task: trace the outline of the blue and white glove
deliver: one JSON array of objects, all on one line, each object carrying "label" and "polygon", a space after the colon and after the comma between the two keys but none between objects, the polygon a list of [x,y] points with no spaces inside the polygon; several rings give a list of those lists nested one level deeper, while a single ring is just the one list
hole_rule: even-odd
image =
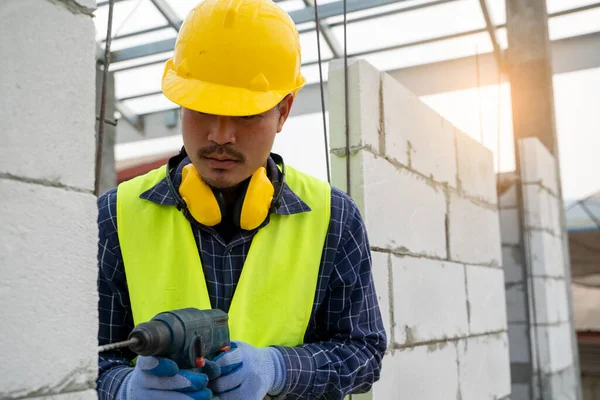
[{"label": "blue and white glove", "polygon": [[276,348],[258,348],[243,342],[231,341],[231,350],[220,354],[212,360],[221,367],[221,376],[209,382],[209,388],[222,400],[263,400],[266,395],[276,396],[284,389],[286,372],[283,356]]},{"label": "blue and white glove", "polygon": [[134,369],[125,379],[118,391],[117,400],[206,400],[215,399],[211,391],[207,388],[208,378],[206,374],[189,370],[180,370],[175,362],[169,359],[160,357],[149,357],[139,356]]}]

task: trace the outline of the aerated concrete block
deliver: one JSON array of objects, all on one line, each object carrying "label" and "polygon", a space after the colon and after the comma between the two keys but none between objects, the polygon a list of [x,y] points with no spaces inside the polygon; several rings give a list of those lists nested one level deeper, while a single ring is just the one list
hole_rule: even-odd
[{"label": "aerated concrete block", "polygon": [[510,368],[508,342],[506,333],[470,338],[458,342],[459,368],[459,378],[462,397],[457,397],[463,400],[488,400],[500,399],[510,394]]},{"label": "aerated concrete block", "polygon": [[458,378],[456,348],[453,343],[443,343],[438,345],[422,346],[401,350],[397,350],[392,354],[386,356],[386,366],[382,369],[380,381],[375,383],[373,389],[373,399],[412,399],[445,400],[458,398]]},{"label": "aerated concrete block", "polygon": [[511,395],[510,399],[513,400],[531,400],[531,392],[530,385],[528,384],[513,384],[511,387]]},{"label": "aerated concrete block", "polygon": [[0,341],[0,353],[7,362],[0,363],[0,375],[3,383],[0,388],[0,398],[18,398],[35,392],[46,394],[94,389],[97,370],[97,259],[96,199],[93,195],[0,178],[0,209],[11,211],[1,214],[0,231],[0,263],[3,272],[0,282],[0,308],[4,324],[2,334],[6,340]]},{"label": "aerated concrete block", "polygon": [[558,184],[555,158],[537,138],[533,137],[529,137],[520,140],[519,143],[521,154],[521,170],[523,183],[539,183],[556,195],[558,194]]},{"label": "aerated concrete block", "polygon": [[531,351],[531,338],[529,325],[525,323],[509,323],[508,327],[509,349],[510,359],[511,363],[528,363],[532,362]]},{"label": "aerated concrete block", "polygon": [[391,334],[391,326],[390,299],[389,292],[390,288],[389,263],[390,254],[373,251],[372,254],[372,272],[376,294],[378,299],[381,315],[388,338],[388,344],[393,345],[393,338]]},{"label": "aerated concrete block", "polygon": [[464,265],[420,258],[393,256],[392,261],[394,300],[395,334],[397,343],[401,345],[466,336],[468,332],[467,311],[467,300],[465,286]]},{"label": "aerated concrete block", "polygon": [[493,155],[490,150],[486,148],[478,142],[457,129],[455,130],[459,186],[466,195],[475,197],[490,204],[497,204],[496,175],[494,169]]},{"label": "aerated concrete block", "polygon": [[526,234],[530,250],[529,259],[534,276],[545,276],[557,278],[561,278],[565,276],[565,268],[563,247],[561,238],[553,236],[547,232],[541,231],[531,231]]},{"label": "aerated concrete block", "polygon": [[95,73],[95,29],[91,16],[83,14],[74,14],[66,8],[48,1],[26,0],[4,0],[0,9],[0,44],[3,59],[17,61],[0,63],[0,92],[4,94],[0,103],[0,118],[3,122],[2,141],[0,148],[0,173],[86,189],[92,191],[94,186],[95,138]]},{"label": "aerated concrete block", "polygon": [[478,205],[455,194],[450,194],[450,201],[449,229],[450,257],[452,261],[474,264],[486,264],[501,266],[501,242],[498,212]]},{"label": "aerated concrete block", "polygon": [[503,269],[472,266],[466,265],[466,277],[469,306],[469,332],[471,335],[506,330],[507,323],[505,289]]},{"label": "aerated concrete block", "polygon": [[[381,126],[380,99],[380,87],[381,73],[367,61],[351,58],[348,62],[348,74],[349,88],[348,92],[349,104],[349,125],[350,147],[363,146],[369,146],[376,150],[379,150],[379,138]],[[346,124],[345,111],[345,85],[343,60],[335,60],[330,63],[328,84],[329,98],[340,100],[329,102],[329,109],[331,137],[330,149],[345,149],[346,145],[345,128]]]},{"label": "aerated concrete block", "polygon": [[98,395],[96,390],[89,390],[83,391],[61,394],[62,395],[55,395],[39,397],[35,397],[35,399],[46,400],[98,400]]},{"label": "aerated concrete block", "polygon": [[537,314],[537,324],[554,324],[562,322],[568,322],[568,310],[567,295],[565,281],[561,279],[539,278],[534,278],[534,293],[531,294],[535,299],[535,303]]},{"label": "aerated concrete block", "polygon": [[420,177],[412,172],[402,168],[398,169],[381,157],[377,157],[370,153],[361,151],[364,162],[364,178],[365,214],[367,229],[370,234],[371,246],[395,250],[396,252],[426,255],[442,258],[446,258],[446,237],[445,228],[446,202],[444,192],[429,185]]},{"label": "aerated concrete block", "polygon": [[507,284],[519,282],[523,281],[525,275],[522,250],[520,247],[508,246],[502,246],[502,263],[505,275],[505,281]]},{"label": "aerated concrete block", "polygon": [[501,231],[501,236],[502,244],[513,245],[519,245],[521,240],[520,235],[520,228],[519,211],[516,209],[501,209],[499,214]]},{"label": "aerated concrete block", "polygon": [[542,366],[543,373],[550,374],[561,371],[573,364],[573,356],[571,342],[573,336],[569,323],[561,323],[563,324],[548,326],[537,326],[535,332],[538,338],[540,349],[540,359]]},{"label": "aerated concrete block", "polygon": [[526,290],[527,290],[525,281],[516,283],[507,284],[506,289],[506,298],[507,320],[510,323],[526,323],[528,320],[528,309],[529,305],[527,299]]},{"label": "aerated concrete block", "polygon": [[561,233],[559,202],[557,198],[539,185],[533,184],[528,184],[523,186],[523,190],[525,209],[525,223],[528,228],[546,230],[558,237]]},{"label": "aerated concrete block", "polygon": [[500,208],[504,209],[517,208],[518,204],[517,197],[517,188],[515,183],[500,196]]},{"label": "aerated concrete block", "polygon": [[387,155],[414,170],[440,183],[446,183],[452,187],[456,187],[456,153],[454,137],[454,128],[451,124],[423,102],[414,94],[389,75],[383,74],[382,84],[384,112],[385,146]]}]

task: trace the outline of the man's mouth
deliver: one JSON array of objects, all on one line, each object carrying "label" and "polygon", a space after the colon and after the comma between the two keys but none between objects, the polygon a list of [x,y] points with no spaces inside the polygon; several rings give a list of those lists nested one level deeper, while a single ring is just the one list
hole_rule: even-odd
[{"label": "man's mouth", "polygon": [[213,155],[215,156],[204,157],[207,162],[209,167],[213,169],[230,169],[236,165],[240,161],[230,157],[217,155]]}]

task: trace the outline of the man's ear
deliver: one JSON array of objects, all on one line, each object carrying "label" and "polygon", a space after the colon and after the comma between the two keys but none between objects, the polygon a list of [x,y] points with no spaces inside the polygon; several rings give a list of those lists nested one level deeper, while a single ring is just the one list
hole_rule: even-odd
[{"label": "man's ear", "polygon": [[278,104],[279,112],[278,128],[277,130],[278,134],[283,128],[283,126],[287,120],[291,111],[292,106],[294,101],[294,97],[293,94],[289,94]]}]

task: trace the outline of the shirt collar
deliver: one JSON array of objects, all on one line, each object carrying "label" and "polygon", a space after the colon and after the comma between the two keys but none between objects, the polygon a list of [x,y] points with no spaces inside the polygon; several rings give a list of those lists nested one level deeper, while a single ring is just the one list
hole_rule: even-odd
[{"label": "shirt collar", "polygon": [[[280,201],[280,206],[274,213],[281,215],[288,215],[311,211],[310,207],[285,183]],[[140,198],[148,200],[158,204],[175,206],[176,202],[171,192],[166,178],[164,178],[155,185],[141,194]],[[173,186],[178,190],[182,177],[182,171],[185,166],[191,162],[188,156],[181,161],[177,167],[174,175],[172,176]],[[269,158],[268,162],[274,162],[272,158]],[[164,165],[162,168],[166,168]]]}]

